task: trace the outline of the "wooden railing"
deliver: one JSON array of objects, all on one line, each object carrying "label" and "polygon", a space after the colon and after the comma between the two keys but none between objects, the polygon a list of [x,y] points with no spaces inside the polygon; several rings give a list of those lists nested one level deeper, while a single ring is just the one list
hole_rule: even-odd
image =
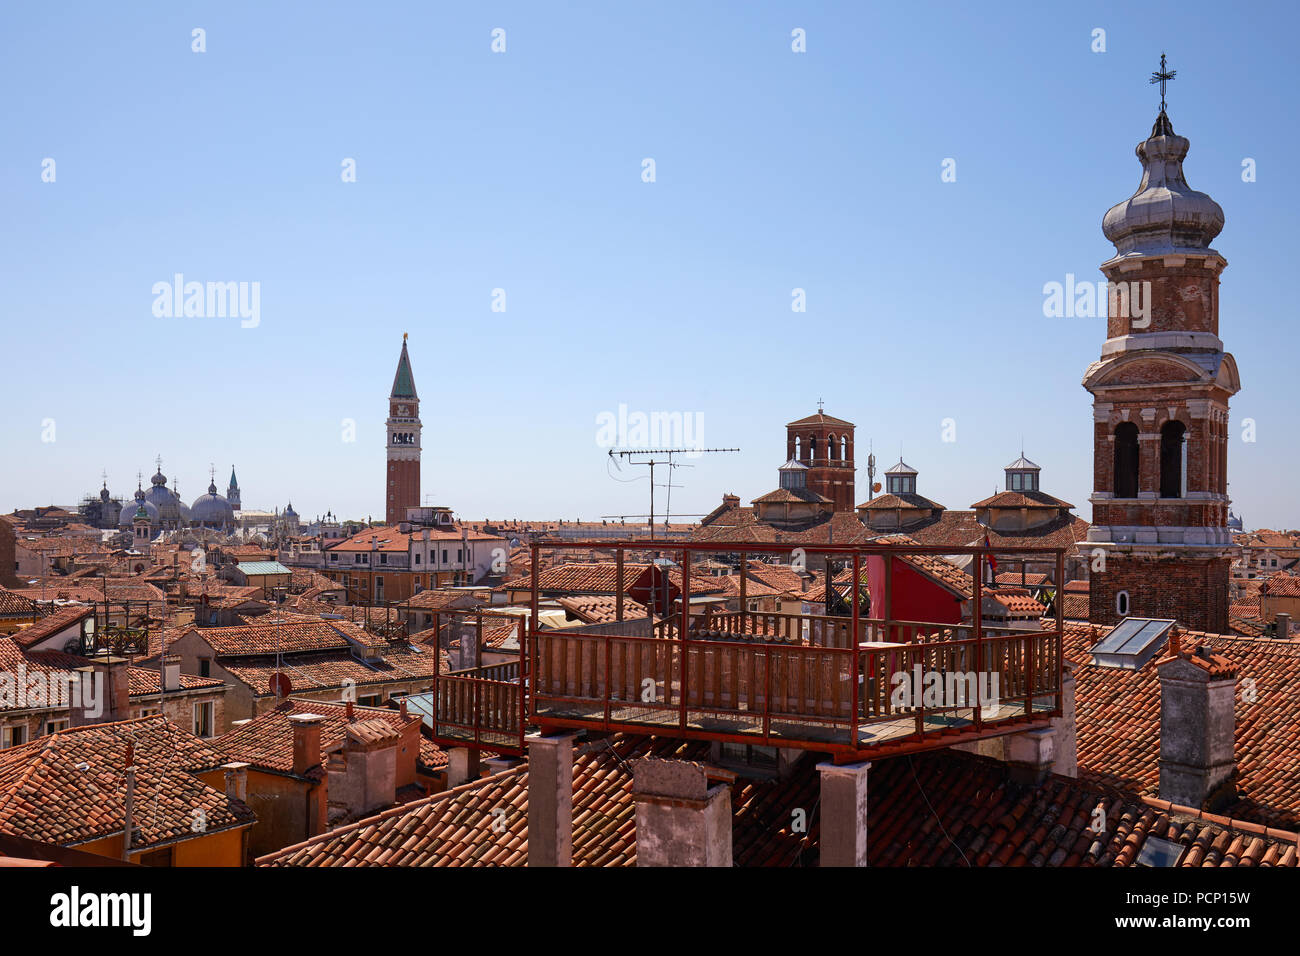
[{"label": "wooden railing", "polygon": [[442,675],[436,684],[435,707],[432,730],[434,738],[462,742],[466,745],[487,749],[514,748],[519,746],[522,716],[521,700],[522,684],[516,680],[499,680],[457,675]]},{"label": "wooden railing", "polygon": [[[908,727],[893,726],[892,736],[949,733],[955,728],[979,731],[986,723],[1050,712],[1059,707],[1059,636],[1054,632],[1004,630],[975,639],[967,628],[928,624],[929,631],[916,633],[915,643],[843,648],[773,640],[746,630],[744,639],[672,639],[542,631],[535,635],[535,716],[597,725],[610,730],[639,727],[729,739],[753,739],[777,745],[836,745],[857,750],[877,737],[870,725],[904,721]],[[901,622],[892,622],[883,631],[896,633]]]},{"label": "wooden railing", "polygon": [[[781,612],[727,611],[692,616],[689,635],[692,640],[744,640],[843,648],[851,647],[852,623],[851,618],[825,615],[803,615]],[[655,623],[654,636],[661,639],[676,639],[680,631],[680,618],[673,616]]]},{"label": "wooden railing", "polygon": [[477,678],[498,681],[518,681],[520,670],[520,662],[511,660],[501,663],[486,665],[459,670],[446,672],[443,677],[454,677]]},{"label": "wooden railing", "polygon": [[462,642],[471,641],[473,656],[481,661],[483,618],[501,617],[487,612],[439,612],[434,613],[439,652],[433,683],[432,739],[437,743],[505,754],[523,754],[527,715],[524,621],[512,616],[519,628],[519,659],[490,664],[483,664],[448,672],[441,671],[442,636],[455,634]]}]

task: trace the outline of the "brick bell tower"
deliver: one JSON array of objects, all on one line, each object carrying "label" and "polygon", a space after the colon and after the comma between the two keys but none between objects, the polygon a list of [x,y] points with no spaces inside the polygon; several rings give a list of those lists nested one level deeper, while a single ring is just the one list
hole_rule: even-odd
[{"label": "brick bell tower", "polygon": [[[1094,398],[1094,462],[1093,523],[1084,547],[1092,564],[1089,620],[1108,625],[1127,615],[1175,619],[1188,628],[1217,632],[1227,631],[1231,536],[1228,526],[1227,461],[1229,398],[1240,389],[1237,366],[1219,338],[1219,277],[1227,262],[1210,244],[1224,226],[1223,211],[1212,198],[1187,186],[1182,166],[1190,141],[1174,133],[1162,97],[1161,109],[1150,136],[1135,149],[1144,171],[1136,194],[1107,211],[1103,232],[1117,250],[1100,268],[1110,283],[1107,335],[1100,358],[1087,369],[1082,383]],[[1162,70],[1153,81],[1170,79],[1162,59]]]},{"label": "brick bell tower", "polygon": [[401,352],[389,400],[389,416],[386,423],[387,441],[386,524],[395,525],[406,519],[406,508],[420,506],[420,436],[419,401],[415,386],[407,348],[407,337],[404,333]]},{"label": "brick bell tower", "polygon": [[806,485],[808,489],[831,499],[835,511],[853,511],[855,505],[854,424],[825,414],[820,410],[815,414],[787,424],[787,460],[796,460],[807,466]]}]

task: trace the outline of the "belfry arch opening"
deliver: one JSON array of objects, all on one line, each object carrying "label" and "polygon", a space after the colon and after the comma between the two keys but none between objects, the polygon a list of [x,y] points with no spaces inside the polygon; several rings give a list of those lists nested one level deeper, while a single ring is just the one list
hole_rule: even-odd
[{"label": "belfry arch opening", "polygon": [[1160,454],[1160,497],[1165,498],[1179,498],[1185,495],[1185,438],[1186,428],[1181,421],[1171,420],[1161,427]]},{"label": "belfry arch opening", "polygon": [[1113,495],[1118,498],[1136,498],[1138,489],[1139,458],[1138,449],[1138,430],[1136,424],[1129,422],[1122,422],[1115,429],[1114,440]]}]

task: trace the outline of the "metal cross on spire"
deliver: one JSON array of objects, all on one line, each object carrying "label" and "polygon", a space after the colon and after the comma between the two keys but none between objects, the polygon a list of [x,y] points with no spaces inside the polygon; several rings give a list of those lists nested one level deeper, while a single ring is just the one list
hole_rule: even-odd
[{"label": "metal cross on spire", "polygon": [[1149,83],[1152,84],[1160,83],[1161,99],[1160,112],[1164,113],[1166,109],[1165,94],[1166,96],[1166,85],[1168,81],[1172,81],[1176,75],[1176,71],[1167,70],[1166,55],[1162,51],[1160,62],[1160,70],[1152,73]]},{"label": "metal cross on spire", "polygon": [[818,404],[819,413],[823,412],[824,406],[824,401],[819,397]]}]

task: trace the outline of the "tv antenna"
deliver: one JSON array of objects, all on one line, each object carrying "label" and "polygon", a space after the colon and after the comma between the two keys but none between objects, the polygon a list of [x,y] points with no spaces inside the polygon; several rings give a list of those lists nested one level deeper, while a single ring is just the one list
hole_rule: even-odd
[{"label": "tv antenna", "polygon": [[[649,516],[650,538],[654,538],[655,517],[654,494],[654,470],[656,465],[667,465],[670,469],[669,497],[671,493],[671,468],[680,466],[673,461],[674,456],[740,452],[740,448],[708,448],[704,449],[686,448],[654,449],[618,450],[610,449],[608,453],[610,460],[614,462],[616,468],[621,468],[618,463],[618,458],[624,458],[629,464],[649,466],[650,488],[650,512]],[[666,522],[670,515],[666,512],[665,516]],[[633,460],[640,456],[643,460]]]}]

